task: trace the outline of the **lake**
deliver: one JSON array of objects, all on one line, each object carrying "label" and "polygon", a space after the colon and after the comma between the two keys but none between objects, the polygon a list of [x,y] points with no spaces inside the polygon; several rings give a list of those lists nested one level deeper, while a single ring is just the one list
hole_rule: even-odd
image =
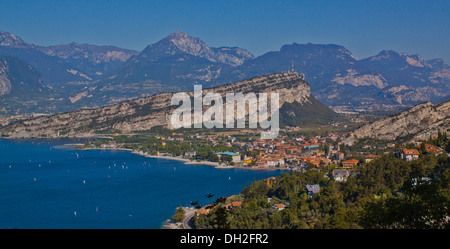
[{"label": "lake", "polygon": [[203,165],[187,165],[179,161],[143,157],[127,151],[113,150],[78,150],[64,144],[79,142],[71,140],[0,140],[0,228],[47,229],[161,229],[164,221],[171,218],[178,206],[188,206],[191,201],[198,201],[203,205],[211,203],[205,195],[213,192],[214,198],[238,194],[246,186],[256,180],[280,175],[282,171],[233,169],[219,169]]}]

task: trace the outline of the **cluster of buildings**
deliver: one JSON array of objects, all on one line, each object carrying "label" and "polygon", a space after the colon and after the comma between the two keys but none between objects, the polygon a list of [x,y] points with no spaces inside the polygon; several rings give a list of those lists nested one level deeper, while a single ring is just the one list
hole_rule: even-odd
[{"label": "cluster of buildings", "polygon": [[[392,143],[388,143],[381,146],[370,145],[365,145],[361,148],[366,152],[353,152],[356,158],[352,158],[349,154],[341,150],[343,140],[353,132],[346,132],[342,133],[334,132],[328,133],[324,135],[318,135],[308,138],[302,135],[295,136],[294,133],[282,133],[278,138],[267,140],[252,137],[245,134],[259,131],[243,130],[244,136],[242,134],[232,135],[191,134],[187,136],[180,133],[173,133],[172,136],[162,137],[158,137],[165,146],[165,141],[178,141],[187,143],[197,139],[205,141],[211,146],[211,149],[218,158],[222,165],[231,165],[235,167],[247,167],[259,169],[267,169],[274,168],[298,170],[302,171],[311,170],[321,171],[323,167],[330,165],[337,165],[337,169],[333,173],[332,177],[337,181],[345,181],[355,167],[362,162],[368,163],[380,156],[368,153],[369,149],[386,149],[391,148],[394,153],[403,160],[410,161],[418,159],[421,152],[417,149],[398,148],[396,144]],[[417,140],[416,145],[421,151],[438,154],[443,153],[442,149],[430,144]],[[196,151],[185,151],[183,156],[186,158],[196,158],[197,154]],[[113,143],[102,145],[102,147],[115,148],[117,145]],[[286,128],[294,131],[300,128],[292,127]],[[216,146],[222,149],[219,151],[215,150]],[[223,150],[224,147],[229,149]]]},{"label": "cluster of buildings", "polygon": [[[309,138],[302,136],[294,138],[284,137],[271,140],[258,139],[256,140],[250,140],[245,142],[237,141],[235,137],[229,136],[227,139],[219,138],[215,136],[209,136],[195,137],[208,140],[212,146],[219,145],[230,147],[230,151],[219,152],[215,153],[219,158],[223,156],[230,156],[234,165],[246,166],[257,168],[287,168],[298,169],[303,166],[305,168],[309,165],[317,168],[328,165],[332,163],[336,163],[344,159],[344,153],[340,152],[339,147],[341,143],[340,140],[344,138],[347,134],[330,133],[325,136],[316,136]],[[195,156],[194,152],[186,152],[185,156],[190,157]],[[329,146],[330,141],[336,142],[336,146]],[[230,152],[232,147],[236,151]],[[252,153],[244,153],[246,152],[254,152]]]},{"label": "cluster of buildings", "polygon": [[[230,148],[228,151],[215,152],[220,161],[224,162],[223,158],[228,157],[227,163],[236,166],[258,168],[283,168],[297,170],[305,170],[309,169],[318,170],[322,167],[332,164],[340,165],[343,170],[350,170],[359,163],[359,160],[346,158],[345,152],[340,151],[341,141],[352,133],[339,133],[335,132],[324,135],[319,135],[307,138],[304,136],[293,137],[281,136],[279,138],[267,140],[261,139],[246,139],[244,141],[233,136],[201,135],[189,135],[190,139],[200,139],[205,140],[210,144],[212,148],[219,146]],[[190,158],[196,158],[196,151],[185,151],[183,157]],[[364,161],[368,162],[378,156],[375,155],[367,155]],[[177,136],[165,137],[163,140],[177,140]],[[245,133],[256,132],[243,130],[241,133]],[[286,128],[291,130],[300,129],[295,127]]]}]

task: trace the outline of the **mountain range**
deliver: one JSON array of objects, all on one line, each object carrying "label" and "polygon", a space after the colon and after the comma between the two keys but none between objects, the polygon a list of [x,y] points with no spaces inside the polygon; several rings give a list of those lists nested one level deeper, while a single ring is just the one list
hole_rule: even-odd
[{"label": "mountain range", "polygon": [[[46,137],[91,137],[99,133],[128,133],[138,131],[145,131],[157,126],[171,128],[171,116],[178,106],[170,104],[174,93],[166,92],[147,97],[139,98],[97,108],[80,110],[24,120],[13,123],[0,129],[0,135],[15,138]],[[280,117],[281,123],[288,125],[292,122],[299,123],[327,124],[341,119],[336,113],[316,100],[311,94],[309,85],[297,72],[279,73],[256,77],[229,84],[208,88],[202,90],[203,97],[209,93],[218,93],[224,100],[227,93],[279,93]],[[256,111],[248,107],[245,112],[246,116]],[[225,100],[219,108],[225,108],[226,102]],[[193,98],[193,90],[187,93]],[[203,108],[204,112],[210,108]]]},{"label": "mountain range", "polygon": [[[46,99],[52,107],[43,112],[56,112],[103,106],[134,98],[149,96],[163,92],[192,90],[194,84],[201,84],[205,87],[212,87],[258,76],[281,72],[295,71],[303,75],[310,85],[312,94],[321,102],[337,110],[405,108],[426,101],[438,102],[450,96],[450,67],[441,59],[424,60],[420,55],[410,55],[389,50],[385,50],[376,55],[362,59],[357,58],[343,46],[331,44],[291,44],[282,46],[279,51],[272,51],[256,57],[245,49],[234,47],[213,48],[205,44],[201,39],[176,31],[156,43],[149,45],[140,52],[109,46],[99,46],[75,43],[46,47],[28,43],[10,33],[0,31],[0,56],[15,57],[25,62],[41,74],[42,83],[53,91],[52,96]],[[16,105],[21,99],[6,101],[5,105]],[[9,108],[13,112],[23,112],[24,108],[19,109]],[[0,92],[7,92],[2,88],[7,83],[0,83]],[[4,100],[7,94],[0,96]],[[33,111],[33,107],[26,110]],[[35,106],[39,106],[38,100]],[[58,100],[53,102],[49,99]]]}]

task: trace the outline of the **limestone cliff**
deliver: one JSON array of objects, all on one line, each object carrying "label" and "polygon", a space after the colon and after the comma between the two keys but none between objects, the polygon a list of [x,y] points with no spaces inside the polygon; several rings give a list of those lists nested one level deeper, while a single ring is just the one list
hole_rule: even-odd
[{"label": "limestone cliff", "polygon": [[430,102],[426,102],[415,106],[394,116],[383,119],[364,126],[356,130],[351,137],[347,138],[344,143],[352,145],[358,138],[366,138],[366,137],[379,139],[392,140],[400,138],[407,138],[411,139],[422,138],[426,139],[432,136],[436,136],[439,131],[444,132],[449,132],[450,128],[450,102],[446,102],[439,105],[434,105]]},{"label": "limestone cliff", "polygon": [[[168,126],[171,114],[178,106],[171,105],[171,100],[174,93],[162,93],[149,97],[141,98],[116,104],[94,109],[85,109],[77,111],[36,118],[18,122],[0,129],[0,134],[14,138],[43,137],[56,137],[60,136],[77,137],[87,137],[92,136],[96,133],[108,131],[109,132],[119,131],[125,133],[143,130],[147,130],[155,126]],[[256,93],[267,92],[279,92],[280,108],[285,103],[306,103],[312,98],[309,85],[298,73],[292,72],[290,73],[280,73],[257,77],[229,84],[207,89],[203,89],[203,95],[212,92],[220,93],[223,97],[227,93],[244,93],[252,92]],[[188,92],[191,96],[194,92]]]}]

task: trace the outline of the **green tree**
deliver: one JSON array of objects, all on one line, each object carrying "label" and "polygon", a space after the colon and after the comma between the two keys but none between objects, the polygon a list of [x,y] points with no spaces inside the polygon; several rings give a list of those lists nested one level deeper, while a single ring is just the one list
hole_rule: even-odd
[{"label": "green tree", "polygon": [[215,229],[229,229],[230,227],[230,223],[228,220],[228,213],[226,209],[223,207],[219,206],[215,208],[215,209],[213,217],[211,224]]},{"label": "green tree", "polygon": [[185,217],[185,213],[184,208],[180,206],[181,207],[178,207],[176,212],[172,218],[175,222],[179,222],[183,221]]}]

